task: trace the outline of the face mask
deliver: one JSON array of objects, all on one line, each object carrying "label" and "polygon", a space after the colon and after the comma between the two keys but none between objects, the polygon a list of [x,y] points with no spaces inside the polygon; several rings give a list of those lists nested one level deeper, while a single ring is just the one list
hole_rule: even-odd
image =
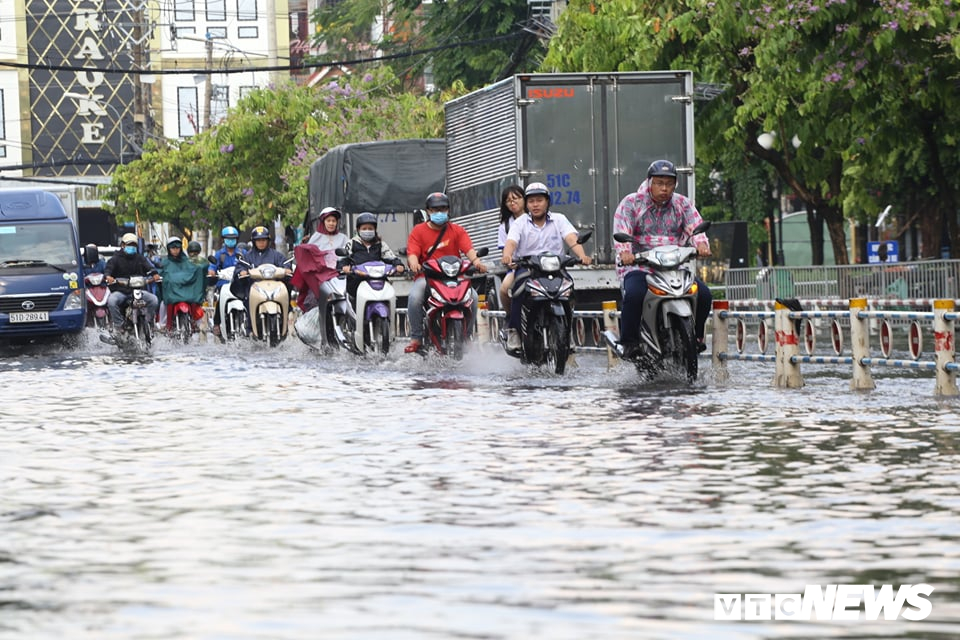
[{"label": "face mask", "polygon": [[362,230],[357,233],[361,239],[366,242],[369,242],[375,239],[376,235],[376,230]]},{"label": "face mask", "polygon": [[442,226],[448,222],[449,216],[447,212],[443,212],[430,213],[430,221],[434,224],[438,226]]},{"label": "face mask", "polygon": [[135,246],[125,246],[123,249],[124,253],[128,255],[133,255],[137,253],[137,247]]},{"label": "face mask", "polygon": [[237,239],[233,238],[228,238],[224,240],[224,246],[228,247],[229,248],[235,248],[237,245]]}]

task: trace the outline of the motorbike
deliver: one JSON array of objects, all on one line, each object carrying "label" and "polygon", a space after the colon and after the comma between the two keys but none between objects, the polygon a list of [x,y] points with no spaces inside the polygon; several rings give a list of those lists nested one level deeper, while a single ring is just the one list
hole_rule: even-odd
[{"label": "motorbike", "polygon": [[[646,275],[648,289],[641,312],[640,335],[640,353],[634,360],[638,370],[656,373],[661,370],[666,362],[671,362],[684,372],[688,381],[694,382],[698,375],[699,345],[695,330],[696,303],[698,288],[691,262],[698,254],[693,246],[664,245],[635,253],[636,264],[648,266],[653,270]],[[606,341],[619,356],[617,337],[608,330],[604,335]],[[619,242],[636,244],[630,234],[616,233],[613,238]],[[691,238],[708,230],[710,222],[705,220],[692,231]]]},{"label": "motorbike", "polygon": [[[388,278],[396,273],[396,266],[379,261],[373,261],[351,266],[351,273],[362,279],[357,288],[354,312],[357,328],[353,333],[354,345],[358,353],[369,351],[379,355],[385,355],[389,350],[393,335],[396,307],[396,294]],[[338,248],[337,255],[345,255],[346,251]]]},{"label": "motorbike", "polygon": [[130,349],[141,352],[146,352],[151,348],[153,333],[153,317],[148,317],[147,310],[147,303],[143,296],[143,292],[148,289],[149,285],[153,280],[144,276],[132,276],[128,278],[116,278],[116,282],[121,285],[128,286],[132,291],[125,310],[125,318],[120,332],[112,336],[101,334],[99,339],[104,342],[117,345],[122,349]]},{"label": "motorbike", "polygon": [[[471,285],[474,271],[470,261],[452,256],[446,256],[439,258],[431,258],[423,264],[427,293],[425,300],[425,340],[442,354],[450,356],[456,360],[462,359],[467,333],[474,320],[472,311],[472,307],[476,293]],[[484,247],[476,252],[478,258],[488,255],[488,249]]]},{"label": "motorbike", "polygon": [[191,337],[196,330],[195,327],[193,309],[190,303],[185,301],[180,301],[167,306],[166,314],[173,316],[172,326],[173,330],[173,336],[185,343],[189,342]]},{"label": "motorbike", "polygon": [[329,348],[356,351],[355,340],[356,317],[348,299],[346,288],[346,278],[339,273],[336,256],[345,254],[345,250],[327,251],[317,249],[314,245],[300,244],[294,251],[298,267],[293,283],[295,287],[311,292],[313,296],[321,295],[321,286],[328,290],[323,294],[327,296],[325,317],[320,319],[321,327],[316,343],[307,342],[315,346],[321,343]]},{"label": "motorbike", "polygon": [[105,282],[105,275],[100,272],[88,273],[84,278],[85,286],[85,294],[87,305],[87,326],[93,327],[99,330],[107,330],[109,321],[109,313],[107,302],[110,292]]},{"label": "motorbike", "polygon": [[231,292],[229,283],[233,278],[235,267],[231,266],[217,271],[216,277],[218,281],[226,280],[227,284],[219,288],[216,303],[219,308],[219,316],[221,320],[221,330],[223,339],[230,340],[247,337],[248,333],[246,320],[247,314],[243,300],[237,297]]},{"label": "motorbike", "polygon": [[[290,307],[289,293],[285,281],[286,277],[285,268],[269,264],[254,266],[241,259],[238,263],[245,267],[252,282],[248,295],[248,308],[251,331],[250,335],[255,339],[265,341],[273,348],[286,338],[288,331],[288,318]],[[291,263],[292,259],[283,264]]]},{"label": "motorbike", "polygon": [[[500,331],[500,341],[507,354],[520,358],[522,362],[539,366],[550,365],[558,376],[563,374],[570,354],[571,335],[574,301],[574,281],[565,269],[580,262],[579,258],[546,252],[537,255],[521,257],[516,263],[518,271],[524,269],[528,272],[517,281],[513,291],[522,290],[526,295],[522,298],[520,335],[522,347],[518,350],[510,350],[507,346],[507,331]],[[580,236],[579,242],[584,244],[591,236],[593,232],[587,231]]]}]

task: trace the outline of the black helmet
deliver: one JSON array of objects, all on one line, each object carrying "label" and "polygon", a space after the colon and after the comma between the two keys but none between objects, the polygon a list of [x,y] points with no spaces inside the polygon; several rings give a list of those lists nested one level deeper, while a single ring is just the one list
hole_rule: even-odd
[{"label": "black helmet", "polygon": [[429,209],[448,208],[450,207],[450,202],[448,196],[441,192],[433,192],[426,198],[425,208]]},{"label": "black helmet", "polygon": [[365,224],[372,224],[376,229],[378,222],[377,217],[375,214],[368,212],[362,212],[356,219],[355,223],[356,229]]},{"label": "black helmet", "polygon": [[190,241],[187,246],[188,253],[199,253],[202,248],[199,242],[195,241]]},{"label": "black helmet", "polygon": [[270,234],[268,229],[264,226],[257,226],[252,229],[251,234],[251,240],[266,239],[270,239]]},{"label": "black helmet", "polygon": [[670,177],[677,180],[677,173],[675,165],[671,162],[667,160],[655,160],[649,167],[647,173],[647,180],[655,176]]}]

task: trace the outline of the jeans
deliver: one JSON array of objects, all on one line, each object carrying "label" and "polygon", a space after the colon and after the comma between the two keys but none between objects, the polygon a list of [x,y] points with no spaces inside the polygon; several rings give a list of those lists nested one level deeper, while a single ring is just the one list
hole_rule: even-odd
[{"label": "jeans", "polygon": [[[411,339],[422,342],[424,330],[424,304],[426,293],[426,279],[422,277],[413,281],[407,298],[407,314]],[[471,310],[472,322],[465,328],[468,335],[472,333],[473,323],[476,319],[478,306],[478,297],[471,292],[472,297]]]},{"label": "jeans", "polygon": [[[640,327],[644,299],[647,293],[646,272],[633,271],[626,274],[623,283],[623,300],[621,318],[620,343],[638,343],[640,338]],[[696,302],[695,329],[698,340],[703,341],[706,320],[710,312],[712,304],[712,294],[708,287],[697,277],[698,291]]]},{"label": "jeans", "polygon": [[[132,294],[125,294],[118,291],[113,291],[108,298],[107,305],[110,313],[111,321],[115,327],[119,327],[123,325],[124,319],[124,310]],[[151,324],[154,320],[159,309],[159,299],[153,294],[143,290],[142,295],[147,304],[146,309],[147,316]]]}]

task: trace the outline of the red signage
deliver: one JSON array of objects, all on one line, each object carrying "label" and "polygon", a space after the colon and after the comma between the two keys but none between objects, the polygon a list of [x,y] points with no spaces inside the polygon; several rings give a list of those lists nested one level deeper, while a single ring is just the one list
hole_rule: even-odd
[{"label": "red signage", "polygon": [[527,93],[527,98],[536,99],[568,98],[572,98],[575,94],[575,90],[572,88],[556,87],[550,88],[528,88]]}]

